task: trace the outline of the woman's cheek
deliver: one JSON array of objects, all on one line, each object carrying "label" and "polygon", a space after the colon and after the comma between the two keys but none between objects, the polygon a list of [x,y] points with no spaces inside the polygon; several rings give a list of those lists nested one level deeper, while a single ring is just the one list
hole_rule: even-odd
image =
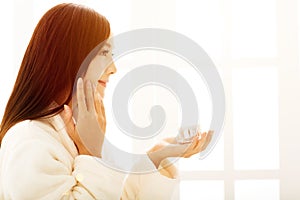
[{"label": "woman's cheek", "polygon": [[107,63],[107,62],[104,56],[97,55],[91,62],[89,66],[86,74],[85,77],[86,80],[90,80],[95,86],[98,82],[98,81],[102,75],[105,71]]}]

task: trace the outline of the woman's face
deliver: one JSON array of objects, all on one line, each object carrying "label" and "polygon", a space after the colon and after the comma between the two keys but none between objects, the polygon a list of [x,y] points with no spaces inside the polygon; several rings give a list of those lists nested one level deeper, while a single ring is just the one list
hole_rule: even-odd
[{"label": "woman's face", "polygon": [[116,68],[113,61],[112,54],[112,42],[111,40],[107,40],[103,47],[102,47],[94,58],[91,62],[88,68],[85,78],[86,80],[90,80],[96,90],[101,96],[103,99],[104,95],[106,86],[109,80],[110,75],[116,73]]}]

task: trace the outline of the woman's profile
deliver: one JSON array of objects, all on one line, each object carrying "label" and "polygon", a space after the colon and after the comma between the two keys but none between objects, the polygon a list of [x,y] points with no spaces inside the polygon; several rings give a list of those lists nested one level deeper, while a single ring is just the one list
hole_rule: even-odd
[{"label": "woman's profile", "polygon": [[[168,157],[188,157],[204,150],[210,141],[212,132],[200,133],[194,137],[190,144],[177,144],[174,138],[168,138],[148,151],[148,160],[144,161],[158,171],[152,174],[127,176],[100,164],[97,160],[102,158],[101,152],[106,129],[105,109],[102,100],[109,77],[117,71],[112,58],[110,38],[111,34],[110,25],[107,19],[92,9],[81,5],[67,3],[57,5],[46,12],[37,25],[34,31],[23,58],[13,90],[6,106],[0,129],[0,199],[110,199],[172,199],[176,184],[178,184],[175,167],[171,165],[164,167],[164,163]],[[82,71],[80,67],[88,55],[92,55],[86,69]],[[75,124],[72,119],[74,106],[78,110]],[[106,64],[111,63],[103,70],[98,70]]]}]

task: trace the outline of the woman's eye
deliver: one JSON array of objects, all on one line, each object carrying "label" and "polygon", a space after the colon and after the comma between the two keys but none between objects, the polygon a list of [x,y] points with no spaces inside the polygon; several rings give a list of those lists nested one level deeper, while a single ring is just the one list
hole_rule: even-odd
[{"label": "woman's eye", "polygon": [[107,56],[107,55],[109,52],[109,50],[104,50],[100,52],[100,55]]}]

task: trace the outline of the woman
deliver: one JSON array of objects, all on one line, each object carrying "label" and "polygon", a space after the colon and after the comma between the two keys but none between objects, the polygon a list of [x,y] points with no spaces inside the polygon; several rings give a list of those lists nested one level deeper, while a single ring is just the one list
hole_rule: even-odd
[{"label": "woman", "polygon": [[[211,133],[201,135],[201,139],[196,136],[191,144],[179,145],[174,142],[174,138],[170,138],[161,143],[154,146],[148,153],[148,159],[144,160],[142,165],[151,165],[160,172],[146,175],[132,175],[127,178],[122,174],[102,165],[96,159],[100,159],[106,124],[104,107],[101,99],[104,95],[105,87],[110,75],[115,73],[116,69],[111,57],[110,30],[109,22],[102,16],[93,10],[83,6],[72,4],[60,4],[49,10],[41,19],[35,29],[24,56],[12,93],[7,104],[1,125],[0,134],[0,199],[134,199],[171,199],[176,185],[176,171],[172,165],[165,165],[167,157],[188,157],[204,149],[210,141]],[[94,95],[93,88],[95,81],[96,66],[109,63],[104,72],[97,75],[96,95]],[[72,109],[78,109],[76,116],[76,124],[73,123]],[[76,81],[75,92],[73,97],[73,85]],[[87,63],[86,67],[80,67],[82,63]],[[151,189],[153,193],[148,193],[147,189]]]}]

